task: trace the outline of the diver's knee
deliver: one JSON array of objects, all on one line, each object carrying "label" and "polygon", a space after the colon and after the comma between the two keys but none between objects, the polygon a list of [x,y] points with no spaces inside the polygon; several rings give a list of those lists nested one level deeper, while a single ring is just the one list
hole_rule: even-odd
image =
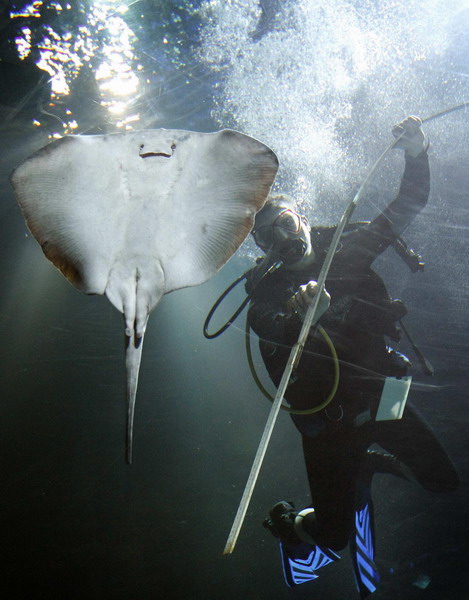
[{"label": "diver's knee", "polygon": [[425,490],[432,492],[443,493],[451,492],[455,491],[459,488],[460,484],[460,479],[458,474],[454,470],[454,472],[444,477],[437,478],[429,477],[424,479],[420,477],[419,482]]},{"label": "diver's knee", "polygon": [[457,490],[460,486],[460,479],[458,474],[454,472],[454,475],[442,481],[437,491],[444,492],[452,492]]}]

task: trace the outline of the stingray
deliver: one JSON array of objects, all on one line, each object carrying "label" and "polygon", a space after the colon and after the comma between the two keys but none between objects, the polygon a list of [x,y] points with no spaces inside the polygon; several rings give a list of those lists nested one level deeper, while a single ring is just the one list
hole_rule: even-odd
[{"label": "stingray", "polygon": [[49,144],[24,161],[12,174],[11,182],[28,226],[46,256],[78,290],[88,294],[105,294],[113,305],[124,314],[126,345],[127,397],[127,461],[131,463],[134,412],[143,342],[149,316],[163,296],[175,290],[203,283],[215,274],[235,252],[251,230],[256,212],[264,205],[278,168],[277,157],[266,145],[244,134],[230,130],[208,133],[158,129],[103,135],[67,136]]}]

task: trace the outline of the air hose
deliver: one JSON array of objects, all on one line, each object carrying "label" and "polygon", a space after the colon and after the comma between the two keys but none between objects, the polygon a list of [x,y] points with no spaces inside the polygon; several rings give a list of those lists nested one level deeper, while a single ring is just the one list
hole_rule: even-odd
[{"label": "air hose", "polygon": [[204,336],[208,339],[213,339],[221,335],[225,331],[227,330],[236,319],[250,300],[250,296],[248,295],[233,314],[223,326],[213,333],[208,333],[208,327],[215,312],[225,298],[242,280],[246,278],[246,273],[235,280],[220,296],[216,301],[210,310],[205,321],[203,329]]},{"label": "air hose", "polygon": [[[337,391],[340,375],[339,360],[333,343],[330,337],[322,326],[318,325],[318,330],[323,337],[330,350],[334,366],[334,379],[332,388],[326,399],[318,405],[309,409],[294,409],[289,406],[282,404],[280,408],[292,414],[301,415],[309,415],[320,411],[327,407],[333,399]],[[258,388],[261,392],[270,402],[274,402],[274,397],[267,391],[257,374],[254,364],[251,347],[250,338],[250,325],[248,317],[246,323],[245,336],[246,354],[251,374]]]},{"label": "air hose", "polygon": [[463,109],[461,108],[469,107],[469,101],[466,101],[462,103],[454,106],[448,109],[441,111],[423,119],[422,118],[422,123],[425,123],[438,118],[459,110]]},{"label": "air hose", "polygon": [[[247,272],[238,278],[231,284],[226,289],[215,302],[208,314],[204,323],[203,331],[204,335],[207,339],[213,339],[219,336],[230,327],[251,299],[251,295],[249,293],[238,308],[222,327],[220,327],[215,333],[209,333],[208,329],[211,319],[219,306],[225,298],[242,280],[247,278]],[[255,284],[254,288],[267,276],[279,268],[282,264],[282,262],[277,260],[261,275]]]},{"label": "air hose", "polygon": [[[212,334],[208,330],[209,325],[214,314],[227,295],[242,281],[247,278],[247,274],[244,273],[228,286],[215,302],[209,312],[206,318],[203,329],[204,336],[208,339],[214,339],[219,336],[229,328],[244,309],[251,299],[251,295],[249,293],[226,323]],[[298,409],[294,409],[286,405],[282,404],[281,408],[292,414],[303,415],[308,415],[318,412],[328,406],[334,397],[338,387],[340,374],[339,361],[335,348],[331,339],[322,326],[318,325],[318,330],[323,337],[330,350],[334,366],[334,379],[332,388],[326,399],[318,405],[312,408],[302,410]],[[257,374],[253,360],[250,339],[251,338],[249,316],[246,317],[245,340],[245,344],[247,359],[251,374],[259,390],[271,403],[274,399],[265,388]],[[280,266],[274,263],[259,280],[258,283],[268,274]]]}]

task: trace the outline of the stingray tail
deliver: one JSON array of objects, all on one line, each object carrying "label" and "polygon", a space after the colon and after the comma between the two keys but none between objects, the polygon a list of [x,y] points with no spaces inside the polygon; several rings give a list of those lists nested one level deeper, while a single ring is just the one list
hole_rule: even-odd
[{"label": "stingray tail", "polygon": [[140,366],[142,353],[143,341],[143,335],[139,337],[134,331],[130,337],[126,335],[126,359],[127,381],[127,429],[126,452],[128,465],[132,463],[133,437],[133,428],[135,408],[138,380]]},{"label": "stingray tail", "polygon": [[127,438],[126,449],[127,461],[130,465],[132,461],[132,448],[133,426],[138,380],[144,336],[150,313],[163,295],[164,285],[164,276],[161,268],[158,263],[153,264],[145,269],[137,269],[132,262],[130,265],[116,265],[110,273],[105,292],[109,299],[124,315],[124,321],[126,341],[127,400]]},{"label": "stingray tail", "polygon": [[127,432],[126,451],[128,464],[132,464],[133,436],[133,427],[138,381],[144,337],[149,315],[148,298],[143,289],[137,285],[136,290],[134,295],[129,295],[124,305],[124,310],[126,342],[126,361],[127,383]]}]

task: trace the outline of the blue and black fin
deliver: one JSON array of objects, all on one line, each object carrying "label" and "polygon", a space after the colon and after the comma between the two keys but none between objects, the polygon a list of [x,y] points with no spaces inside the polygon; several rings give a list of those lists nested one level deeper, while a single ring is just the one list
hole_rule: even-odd
[{"label": "blue and black fin", "polygon": [[350,547],[354,569],[355,578],[358,590],[362,599],[374,592],[377,588],[380,578],[374,559],[375,555],[375,540],[373,506],[369,492],[364,499],[361,508],[357,509],[355,516],[355,531],[350,540]]},{"label": "blue and black fin", "polygon": [[280,543],[280,549],[285,580],[288,586],[292,587],[318,578],[316,571],[330,563],[340,559],[339,555],[329,549],[305,543],[292,544],[283,540]]}]

